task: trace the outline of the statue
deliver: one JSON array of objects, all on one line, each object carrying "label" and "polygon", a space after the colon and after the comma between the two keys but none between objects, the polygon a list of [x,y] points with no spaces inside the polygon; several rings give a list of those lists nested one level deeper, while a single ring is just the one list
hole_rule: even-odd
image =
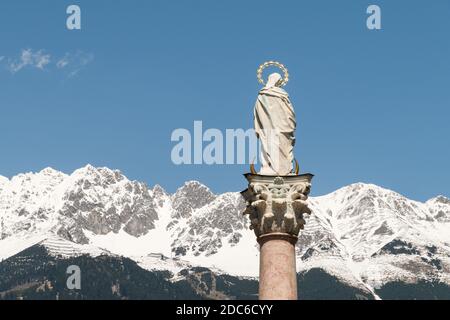
[{"label": "statue", "polygon": [[284,79],[279,73],[273,73],[268,77],[268,81],[260,91],[254,109],[254,123],[256,135],[260,142],[261,152],[261,168],[259,174],[263,175],[280,176],[291,175],[293,170],[293,160],[294,162],[293,150],[295,143],[295,136],[296,122],[294,110],[287,92],[281,88],[288,82],[288,74],[287,70],[282,64],[273,61],[269,61],[260,66],[258,70],[258,79],[263,85],[262,72],[264,68],[271,65],[275,65],[284,71]]},{"label": "statue", "polygon": [[[288,73],[286,68],[278,62],[270,61],[260,66],[257,73],[258,79],[264,86],[260,91],[254,109],[254,122],[256,134],[260,142],[261,150],[261,170],[257,174],[252,163],[251,172],[244,175],[248,182],[248,188],[240,193],[247,203],[244,214],[249,216],[250,222],[250,227],[256,235],[260,248],[259,298],[263,300],[283,299],[294,300],[298,298],[297,285],[295,244],[297,243],[299,234],[307,222],[307,218],[312,212],[308,205],[307,199],[311,189],[312,173],[298,174],[298,164],[295,160],[296,167],[293,173],[293,149],[295,141],[296,120],[294,110],[287,93],[281,87],[288,82]],[[268,78],[267,84],[262,80],[262,73],[265,67],[275,65],[283,71],[284,77],[277,73],[272,73]]]}]

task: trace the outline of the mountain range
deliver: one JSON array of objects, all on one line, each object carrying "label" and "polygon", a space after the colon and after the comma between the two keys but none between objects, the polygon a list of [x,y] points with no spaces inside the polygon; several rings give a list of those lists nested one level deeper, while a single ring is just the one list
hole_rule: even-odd
[{"label": "mountain range", "polygon": [[[257,297],[258,247],[254,234],[249,230],[247,218],[242,215],[245,204],[238,191],[215,195],[207,186],[195,181],[187,182],[171,195],[158,185],[150,188],[144,183],[127,179],[120,171],[88,165],[68,175],[50,168],[34,173],[20,174],[10,179],[0,176],[0,298],[49,298],[87,298],[149,299],[167,298],[250,299]],[[299,277],[299,298],[310,299],[450,299],[450,200],[441,195],[423,203],[409,199],[393,191],[370,184],[356,183],[320,197],[312,197],[308,200],[313,213],[307,220],[297,245],[297,270]],[[65,288],[65,269],[68,263],[82,265],[84,284],[82,291],[72,292]]]}]

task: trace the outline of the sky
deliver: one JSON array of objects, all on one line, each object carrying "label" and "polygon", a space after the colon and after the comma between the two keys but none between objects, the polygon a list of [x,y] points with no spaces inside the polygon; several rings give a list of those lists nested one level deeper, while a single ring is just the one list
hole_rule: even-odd
[{"label": "sky", "polygon": [[[446,0],[411,0],[383,1],[379,0],[243,1],[106,0],[86,1],[40,0],[1,0],[0,6],[0,175],[10,177],[23,172],[34,172],[50,167],[68,173],[87,164],[121,170],[128,178],[146,182],[150,187],[158,183],[172,193],[187,180],[198,180],[210,187],[213,192],[240,191],[247,187],[243,174],[248,171],[248,165],[176,165],[171,161],[172,132],[180,127],[193,131],[194,120],[202,121],[204,129],[252,128],[253,124],[253,108],[260,86],[256,79],[256,68],[266,60],[279,60],[289,69],[290,81],[286,87],[295,108],[298,123],[295,155],[302,171],[315,174],[312,195],[322,195],[354,182],[373,183],[396,191],[410,198],[422,201],[441,194],[449,196],[450,164],[450,2]],[[381,8],[382,30],[368,30],[366,9],[373,3]],[[75,4],[81,8],[81,30],[67,30],[67,6]]]}]

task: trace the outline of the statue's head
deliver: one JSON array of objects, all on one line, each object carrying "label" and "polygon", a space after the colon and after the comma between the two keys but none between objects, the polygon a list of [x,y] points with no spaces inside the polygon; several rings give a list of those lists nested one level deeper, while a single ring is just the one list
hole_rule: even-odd
[{"label": "statue's head", "polygon": [[278,87],[281,86],[282,80],[282,76],[278,73],[273,73],[269,75],[268,80],[265,87],[268,88],[276,86]]}]

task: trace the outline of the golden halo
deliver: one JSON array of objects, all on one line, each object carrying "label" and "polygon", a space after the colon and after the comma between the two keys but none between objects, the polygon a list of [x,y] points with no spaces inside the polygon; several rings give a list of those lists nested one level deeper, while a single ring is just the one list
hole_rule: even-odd
[{"label": "golden halo", "polygon": [[262,76],[264,69],[270,66],[275,66],[277,67],[283,72],[284,76],[282,79],[280,86],[284,86],[288,83],[289,79],[289,74],[287,68],[282,64],[276,61],[268,61],[260,65],[257,71],[257,78],[259,82],[260,83],[264,85],[266,84]]}]

